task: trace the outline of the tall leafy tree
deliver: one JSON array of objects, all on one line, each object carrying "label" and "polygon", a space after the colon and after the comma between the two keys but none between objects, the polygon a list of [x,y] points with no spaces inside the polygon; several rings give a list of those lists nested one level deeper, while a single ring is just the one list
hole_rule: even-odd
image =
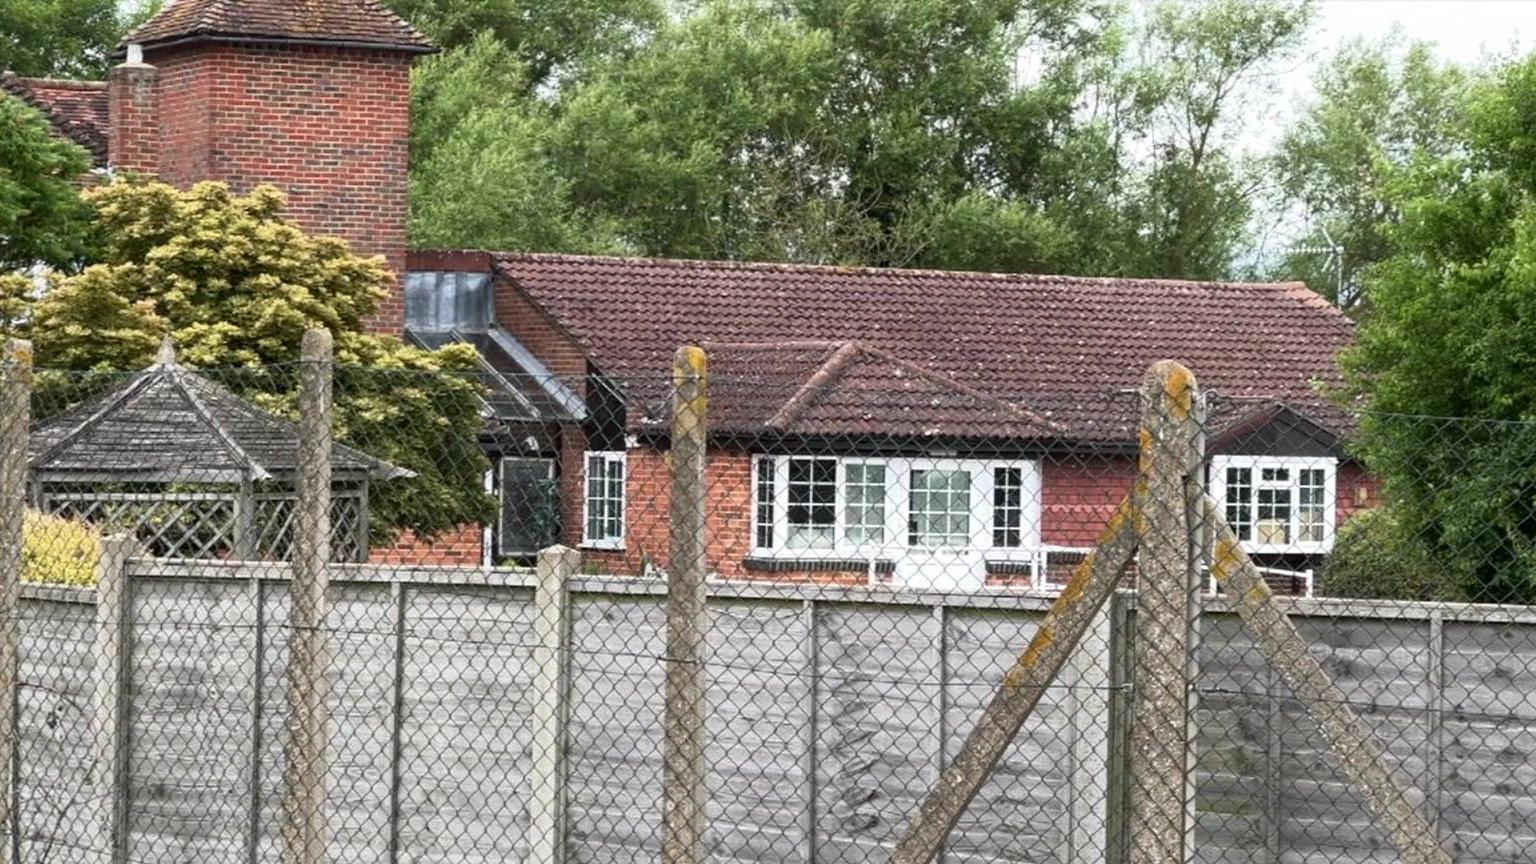
[{"label": "tall leafy tree", "polygon": [[1125,271],[1142,275],[1217,279],[1229,275],[1238,249],[1247,237],[1253,199],[1266,178],[1256,165],[1242,155],[1234,138],[1260,95],[1264,76],[1301,44],[1315,7],[1305,0],[1166,0],[1152,7],[1141,32],[1139,98],[1150,107],[1143,147],[1149,155],[1141,162],[1137,187],[1129,203],[1138,240],[1128,252]]},{"label": "tall leafy tree", "polygon": [[370,513],[380,536],[404,527],[425,536],[491,517],[495,505],[480,489],[487,463],[476,440],[482,424],[473,350],[457,346],[430,353],[404,345],[398,338],[366,332],[364,322],[393,281],[381,259],[356,257],[340,239],[310,237],[284,216],[285,197],[272,187],[258,187],[247,195],[234,195],[224,184],[202,183],[183,191],[164,184],[117,181],[85,192],[104,242],[95,263],[74,275],[57,278],[36,306],[16,317],[34,342],[39,368],[82,371],[135,370],[150,364],[158,341],[169,334],[188,365],[209,369],[234,389],[274,410],[291,412],[296,383],[292,365],[304,330],[322,326],[335,334],[338,368],[336,418],[338,439],[417,473],[414,478],[381,484],[370,497]]},{"label": "tall leafy tree", "polygon": [[518,80],[524,94],[573,74],[589,58],[626,51],[651,33],[664,17],[662,0],[388,0],[388,5],[447,50],[465,46],[483,35],[493,39],[506,56],[525,70]]},{"label": "tall leafy tree", "polygon": [[159,2],[121,2],[117,0],[7,0],[0,4],[0,69],[27,76],[98,77],[106,70],[110,53],[124,33],[159,7]]},{"label": "tall leafy tree", "polygon": [[1301,279],[1348,310],[1364,302],[1363,281],[1369,266],[1392,253],[1389,230],[1402,216],[1389,188],[1394,176],[1414,163],[1445,158],[1462,145],[1457,133],[1468,105],[1468,91],[1478,73],[1437,61],[1430,46],[1420,43],[1401,46],[1395,40],[1380,44],[1351,43],[1316,76],[1317,98],[1282,141],[1273,163],[1285,199],[1295,205],[1310,228],[1295,245],[1309,249],[1338,248],[1333,258],[1313,252],[1287,255],[1278,268],[1281,275]]},{"label": "tall leafy tree", "polygon": [[1473,86],[1452,147],[1434,147],[1412,159],[1385,187],[1386,202],[1400,217],[1384,231],[1390,252],[1366,271],[1363,285],[1371,302],[1363,315],[1357,347],[1345,357],[1353,386],[1368,402],[1360,446],[1371,467],[1383,477],[1396,518],[1429,543],[1433,552],[1473,599],[1507,602],[1536,601],[1536,264],[1536,131],[1536,57],[1511,64],[1488,81]]},{"label": "tall leafy tree", "polygon": [[413,243],[623,250],[659,255],[1169,276],[1223,276],[1246,225],[1250,167],[1226,153],[1230,115],[1245,86],[1294,43],[1308,16],[1305,2],[1206,0],[1193,11],[1169,6],[1143,21],[1098,0],[868,3],[863,0],[707,0],[680,7],[649,36],[620,51],[594,50],[581,65],[582,74],[545,87],[538,72],[490,32],[424,64],[417,75]]},{"label": "tall leafy tree", "polygon": [[75,181],[89,170],[92,159],[84,149],[54,134],[45,116],[16,98],[0,93],[0,272],[17,270],[40,264],[66,268],[78,262],[85,253],[89,226],[89,213],[79,196]]}]

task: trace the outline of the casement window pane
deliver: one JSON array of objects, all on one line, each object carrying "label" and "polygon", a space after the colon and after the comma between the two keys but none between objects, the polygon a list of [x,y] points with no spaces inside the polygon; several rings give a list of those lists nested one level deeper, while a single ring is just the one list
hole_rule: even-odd
[{"label": "casement window pane", "polygon": [[1255,532],[1257,542],[1265,544],[1287,544],[1291,542],[1291,517],[1292,495],[1290,487],[1278,488],[1269,488],[1261,487],[1257,492],[1257,516]]},{"label": "casement window pane", "polygon": [[787,483],[786,546],[790,548],[830,548],[834,542],[836,507],[836,490],[837,460],[832,458],[791,458],[788,462]]},{"label": "casement window pane", "polygon": [[994,471],[993,516],[993,546],[1001,548],[1016,548],[1022,545],[1023,495],[1023,484],[1022,469],[1015,467],[998,467]]},{"label": "casement window pane", "polygon": [[939,546],[962,547],[970,544],[971,476],[969,470],[923,469],[911,471],[910,489],[909,543],[914,546],[935,547]]},{"label": "casement window pane", "polygon": [[756,494],[755,529],[756,547],[763,549],[771,549],[774,545],[774,532],[776,481],[774,459],[763,458],[756,461]]},{"label": "casement window pane", "polygon": [[886,467],[880,464],[860,463],[850,463],[845,466],[845,514],[846,538],[851,543],[881,543],[885,538]]},{"label": "casement window pane", "polygon": [[624,461],[621,455],[607,454],[589,454],[587,461],[586,482],[586,540],[590,542],[614,541],[623,538],[624,504]]},{"label": "casement window pane", "polygon": [[1327,505],[1326,472],[1321,469],[1303,469],[1298,472],[1298,540],[1302,542],[1323,542],[1326,538],[1326,511]]},{"label": "casement window pane", "polygon": [[1228,467],[1225,476],[1225,519],[1241,541],[1252,540],[1252,504],[1253,498],[1252,469],[1240,467]]}]

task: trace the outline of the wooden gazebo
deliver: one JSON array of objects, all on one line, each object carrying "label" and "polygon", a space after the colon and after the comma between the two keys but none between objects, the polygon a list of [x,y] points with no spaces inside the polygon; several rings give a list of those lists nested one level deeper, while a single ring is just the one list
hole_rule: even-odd
[{"label": "wooden gazebo", "polygon": [[[118,388],[41,422],[32,432],[29,453],[29,484],[33,507],[135,535],[152,554],[166,557],[282,560],[290,557],[295,499],[295,476],[301,460],[298,425],[257,407],[178,363],[168,339],[154,364]],[[368,495],[370,483],[412,476],[410,472],[338,443],[332,450],[332,557],[338,561],[364,561],[368,554]]]}]

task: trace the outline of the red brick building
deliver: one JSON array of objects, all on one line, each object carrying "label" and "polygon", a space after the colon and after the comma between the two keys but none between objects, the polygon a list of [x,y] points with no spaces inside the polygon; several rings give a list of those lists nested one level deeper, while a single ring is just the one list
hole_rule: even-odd
[{"label": "red brick building", "polygon": [[402,282],[374,323],[429,347],[465,340],[480,349],[489,385],[487,446],[504,510],[497,524],[377,553],[379,559],[465,562],[520,557],[555,539],[583,548],[590,567],[631,573],[666,565],[666,414],[672,353],[681,344],[704,344],[711,354],[710,565],[725,578],[806,578],[960,588],[1039,581],[1082,551],[1135,475],[1136,386],[1150,362],[1169,356],[1190,364],[1209,395],[1209,482],[1253,552],[1272,566],[1301,572],[1326,556],[1340,523],[1376,498],[1375,485],[1340,446],[1351,420],[1318,394],[1318,385],[1337,382],[1335,355],[1353,339],[1349,319],[1302,285],[1199,283],[406,249],[409,67],[433,46],[373,0],[179,0],[128,37],[107,83],[2,78],[0,87],[45,111],[60,132],[90,149],[104,170],[150,173],[180,185],[211,178],[243,190],[263,181],[286,189],[299,223],[385,257]]}]

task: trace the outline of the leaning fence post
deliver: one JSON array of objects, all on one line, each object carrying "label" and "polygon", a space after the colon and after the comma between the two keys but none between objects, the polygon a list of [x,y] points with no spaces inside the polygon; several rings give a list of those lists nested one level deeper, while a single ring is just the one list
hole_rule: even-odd
[{"label": "leaning fence post", "polygon": [[1196,523],[1201,463],[1199,400],[1195,379],[1187,368],[1173,361],[1161,361],[1151,367],[1143,384],[1140,471],[1145,487],[1136,510],[1142,533],[1138,578],[1137,642],[1133,661],[1135,694],[1130,746],[1130,864],[1180,864],[1187,859],[1192,793],[1191,751],[1194,632],[1200,592]]},{"label": "leaning fence post", "polygon": [[325,814],[328,730],[326,673],[329,657],[326,631],[328,572],[330,537],[332,372],[332,335],[326,330],[311,330],[304,333],[300,368],[299,427],[293,550],[288,670],[289,710],[285,748],[282,845],[282,864],[324,864],[328,837]]},{"label": "leaning fence post", "polygon": [[564,858],[567,700],[569,663],[568,581],[578,573],[581,559],[578,551],[558,544],[540,551],[537,558],[533,658],[534,662],[532,763],[529,774],[530,803],[529,810],[530,864],[559,864]]},{"label": "leaning fence post", "polygon": [[704,658],[706,631],[706,536],[705,467],[707,423],[707,358],[702,348],[686,346],[678,350],[674,362],[673,423],[671,443],[670,546],[666,619],[662,864],[701,864],[705,858],[706,807],[708,796],[705,781],[705,747]]},{"label": "leaning fence post", "polygon": [[19,588],[22,576],[32,369],[32,351],[30,341],[12,340],[7,343],[0,370],[0,446],[5,450],[0,455],[0,773],[0,830],[4,830],[4,842],[0,842],[0,864],[14,862],[19,840],[15,809],[14,771],[17,751],[17,690],[19,629],[18,624]]},{"label": "leaning fence post", "polygon": [[123,860],[125,848],[123,835],[127,802],[125,765],[123,761],[126,733],[124,698],[126,694],[126,673],[128,582],[127,563],[139,548],[136,539],[126,535],[113,535],[102,540],[97,568],[95,634],[93,658],[94,699],[91,731],[93,754],[90,766],[90,787],[94,804],[89,813],[91,833],[84,846],[95,851],[98,861],[109,864]]}]

